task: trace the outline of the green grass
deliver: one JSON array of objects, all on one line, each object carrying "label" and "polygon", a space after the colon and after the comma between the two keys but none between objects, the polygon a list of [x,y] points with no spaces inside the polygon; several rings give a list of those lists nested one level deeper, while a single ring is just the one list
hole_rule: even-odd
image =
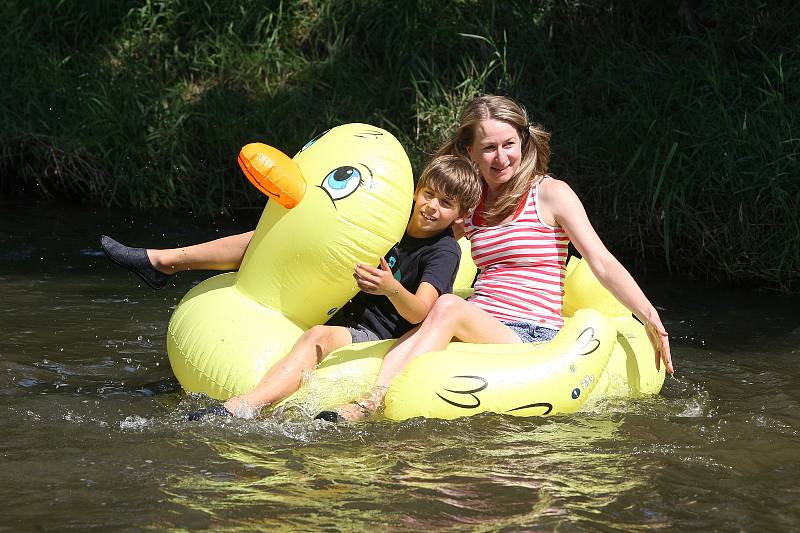
[{"label": "green grass", "polygon": [[[800,182],[798,178],[798,52],[795,35],[800,9],[789,3],[668,2],[516,1],[459,0],[454,2],[353,0],[198,2],[180,0],[104,2],[100,1],[11,0],[0,7],[0,80],[0,194],[24,199],[57,198],[96,204],[220,211],[262,202],[240,176],[234,159],[241,145],[257,139],[293,152],[315,133],[341,122],[364,121],[388,128],[404,143],[417,169],[452,130],[464,103],[480,93],[509,94],[524,103],[535,121],[553,131],[553,172],[571,183],[582,197],[602,237],[617,254],[681,274],[757,284],[788,292],[797,291],[800,266]],[[678,5],[693,6],[687,15]]]}]

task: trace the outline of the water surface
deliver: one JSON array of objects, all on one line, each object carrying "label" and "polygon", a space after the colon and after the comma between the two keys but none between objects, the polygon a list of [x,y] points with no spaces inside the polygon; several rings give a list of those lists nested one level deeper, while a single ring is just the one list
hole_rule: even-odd
[{"label": "water surface", "polygon": [[342,427],[316,422],[299,407],[253,421],[218,419],[188,422],[186,412],[209,403],[207,398],[183,394],[171,374],[165,348],[166,324],[175,305],[190,287],[208,274],[187,272],[156,293],[102,257],[98,236],[105,232],[129,244],[178,245],[252,228],[259,213],[249,211],[224,219],[43,206],[27,207],[0,206],[0,502],[0,530],[65,529],[156,530],[198,528],[228,531],[263,529],[332,530],[401,529],[612,531],[671,530],[795,530],[800,528],[800,437],[798,348],[800,344],[799,300],[738,289],[724,289],[683,281],[649,279],[643,282],[671,334],[676,373],[657,397],[606,403],[591,412],[552,418],[519,418],[485,415],[452,421],[418,419],[400,423],[377,420]]}]

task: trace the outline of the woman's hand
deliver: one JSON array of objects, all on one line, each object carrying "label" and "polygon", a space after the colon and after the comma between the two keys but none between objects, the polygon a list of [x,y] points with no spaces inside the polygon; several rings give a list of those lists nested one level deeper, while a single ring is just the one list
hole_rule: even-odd
[{"label": "woman's hand", "polygon": [[380,261],[380,268],[376,268],[368,265],[361,264],[357,264],[353,275],[357,282],[359,289],[370,294],[391,296],[399,294],[401,284],[395,279],[391,270],[386,260],[382,257]]},{"label": "woman's hand", "polygon": [[659,371],[662,360],[668,373],[674,373],[671,357],[667,333],[655,309],[630,274],[608,250],[602,242],[588,219],[584,207],[572,189],[566,183],[553,179],[549,179],[541,181],[540,192],[540,215],[543,221],[550,224],[549,216],[553,219],[552,224],[561,226],[602,285],[607,289],[627,308],[636,315],[645,326],[646,332],[655,352],[655,365]]},{"label": "woman's hand", "polygon": [[667,372],[671,375],[674,373],[669,345],[668,334],[665,329],[658,316],[655,316],[652,321],[645,321],[645,328],[646,332],[655,352],[655,362],[657,370],[660,370],[660,365],[663,360]]}]

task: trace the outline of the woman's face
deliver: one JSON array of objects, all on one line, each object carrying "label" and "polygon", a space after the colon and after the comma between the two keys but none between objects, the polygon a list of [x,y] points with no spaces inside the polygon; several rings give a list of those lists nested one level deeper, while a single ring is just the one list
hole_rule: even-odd
[{"label": "woman's face", "polygon": [[468,156],[477,164],[482,175],[490,190],[493,191],[513,177],[518,169],[522,158],[521,149],[521,140],[515,127],[509,123],[500,120],[488,119],[480,121],[475,130],[473,143],[467,147]]}]

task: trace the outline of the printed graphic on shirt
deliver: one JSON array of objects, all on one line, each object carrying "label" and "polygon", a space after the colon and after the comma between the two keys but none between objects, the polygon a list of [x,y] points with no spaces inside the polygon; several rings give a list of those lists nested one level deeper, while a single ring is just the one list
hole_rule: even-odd
[{"label": "printed graphic on shirt", "polygon": [[397,244],[390,251],[387,260],[388,265],[392,271],[394,279],[401,281],[402,275],[399,267],[394,269],[398,262],[398,255]]}]

